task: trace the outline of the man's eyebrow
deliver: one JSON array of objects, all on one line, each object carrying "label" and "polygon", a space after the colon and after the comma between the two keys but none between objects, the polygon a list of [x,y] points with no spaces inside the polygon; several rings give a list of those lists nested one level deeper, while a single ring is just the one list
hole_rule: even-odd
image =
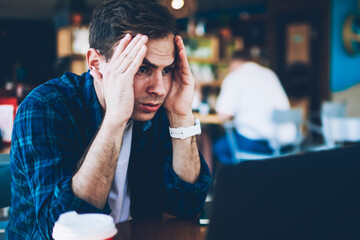
[{"label": "man's eyebrow", "polygon": [[[158,66],[152,63],[148,60],[145,58],[143,60],[143,64],[147,65],[153,68],[157,68]],[[165,67],[167,68],[168,67],[172,67],[175,63],[175,58],[174,61],[169,65]]]}]

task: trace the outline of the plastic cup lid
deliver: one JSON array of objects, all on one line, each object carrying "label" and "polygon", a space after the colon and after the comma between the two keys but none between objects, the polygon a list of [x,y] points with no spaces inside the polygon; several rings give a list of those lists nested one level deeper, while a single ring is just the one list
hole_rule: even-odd
[{"label": "plastic cup lid", "polygon": [[101,240],[110,238],[114,236],[117,232],[113,219],[109,216],[104,214],[90,213],[92,214],[78,214],[74,211],[61,214],[54,226],[52,235],[55,240]]}]

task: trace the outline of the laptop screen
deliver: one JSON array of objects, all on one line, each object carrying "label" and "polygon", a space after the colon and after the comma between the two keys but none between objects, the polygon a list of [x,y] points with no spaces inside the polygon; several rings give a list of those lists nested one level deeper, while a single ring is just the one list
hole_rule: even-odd
[{"label": "laptop screen", "polygon": [[360,239],[360,147],[343,148],[283,157],[272,159],[243,162],[234,166],[226,166],[219,170],[215,184],[215,190],[210,223],[207,236],[208,240],[219,239]]}]

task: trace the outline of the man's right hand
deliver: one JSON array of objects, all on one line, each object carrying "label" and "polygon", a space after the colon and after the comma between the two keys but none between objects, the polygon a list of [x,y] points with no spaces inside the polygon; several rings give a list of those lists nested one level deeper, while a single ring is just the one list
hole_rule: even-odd
[{"label": "man's right hand", "polygon": [[102,93],[105,103],[105,118],[115,119],[120,123],[126,123],[132,115],[133,110],[134,98],[133,83],[134,77],[142,63],[147,51],[146,44],[148,40],[147,36],[139,34],[132,38],[130,34],[127,34],[119,43],[115,48],[112,58],[107,63],[105,60],[100,63],[99,68],[99,72],[101,76],[102,84]]},{"label": "man's right hand", "polygon": [[[74,195],[96,207],[102,209],[106,204],[113,180],[121,148],[126,124],[132,115],[133,110],[134,98],[133,82],[134,77],[142,63],[147,51],[146,44],[148,40],[147,36],[138,35],[133,39],[128,33],[119,43],[115,48],[112,58],[107,63],[101,55],[91,50],[95,55],[90,74],[91,73],[98,88],[97,93],[101,104],[105,109],[105,115],[102,123],[88,150],[84,155],[77,173],[73,176],[72,183],[72,188]],[[102,57],[100,61],[98,57]]]}]

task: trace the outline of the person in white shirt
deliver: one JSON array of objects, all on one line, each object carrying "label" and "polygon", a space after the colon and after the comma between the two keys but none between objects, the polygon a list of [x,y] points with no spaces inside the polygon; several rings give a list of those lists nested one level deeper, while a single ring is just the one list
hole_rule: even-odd
[{"label": "person in white shirt", "polygon": [[[276,74],[270,69],[251,61],[250,55],[244,50],[239,51],[235,51],[229,66],[230,72],[225,78],[221,87],[221,91],[216,103],[216,110],[218,114],[223,121],[233,120],[236,127],[236,137],[239,148],[245,151],[268,154],[271,154],[274,150],[271,146],[269,140],[275,137],[275,126],[271,119],[274,109],[284,110],[290,108],[290,104],[286,94]],[[226,137],[224,137],[214,144],[214,153],[220,162],[227,163],[231,163],[231,155],[228,143]],[[291,124],[287,124],[281,128],[278,134],[280,142],[284,145],[291,143],[295,138],[296,132],[295,125]]]}]

